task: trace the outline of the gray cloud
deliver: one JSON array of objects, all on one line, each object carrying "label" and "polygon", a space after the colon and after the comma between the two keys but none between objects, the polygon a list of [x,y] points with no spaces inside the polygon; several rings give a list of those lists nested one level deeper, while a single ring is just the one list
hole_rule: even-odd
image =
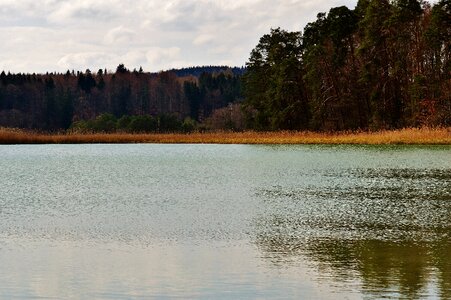
[{"label": "gray cloud", "polygon": [[98,0],[94,1],[90,0],[69,1],[63,0],[55,3],[56,4],[48,16],[49,21],[57,23],[74,23],[87,22],[92,25],[93,25],[99,22],[104,22],[116,18],[120,18],[122,3],[114,0],[109,1],[103,0]]},{"label": "gray cloud", "polygon": [[217,64],[244,65],[252,48],[256,45],[258,39],[272,27],[280,27],[290,30],[300,30],[309,22],[315,19],[317,13],[339,5],[354,6],[357,0],[278,0],[244,0],[238,1],[220,0],[41,0],[0,0],[0,38],[3,42],[0,46],[0,68],[16,72],[31,72],[64,71],[68,69],[92,69],[103,68],[114,69],[120,63],[124,63],[131,68],[142,66],[145,70],[155,71],[175,67]]}]

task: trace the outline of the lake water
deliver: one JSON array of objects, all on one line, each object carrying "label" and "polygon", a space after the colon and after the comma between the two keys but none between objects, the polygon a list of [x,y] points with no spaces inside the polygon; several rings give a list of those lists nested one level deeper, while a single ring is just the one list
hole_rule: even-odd
[{"label": "lake water", "polygon": [[409,299],[451,299],[451,147],[351,146],[261,146],[239,145],[138,145],[38,145],[0,146],[0,298],[67,298],[98,299],[161,298],[250,299],[261,298],[322,299],[402,298]]}]

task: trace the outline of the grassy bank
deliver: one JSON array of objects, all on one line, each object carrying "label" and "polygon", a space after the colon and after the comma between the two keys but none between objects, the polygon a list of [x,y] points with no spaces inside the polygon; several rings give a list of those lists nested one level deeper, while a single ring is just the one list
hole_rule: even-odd
[{"label": "grassy bank", "polygon": [[71,143],[75,144],[82,143],[185,143],[250,144],[375,144],[398,144],[451,145],[451,128],[413,128],[389,131],[367,132],[346,132],[328,133],[306,132],[217,132],[181,134],[177,133],[169,134],[129,134],[123,133],[99,134],[79,134],[75,133],[65,134],[51,134],[31,132],[13,129],[0,128],[0,144],[42,144]]}]

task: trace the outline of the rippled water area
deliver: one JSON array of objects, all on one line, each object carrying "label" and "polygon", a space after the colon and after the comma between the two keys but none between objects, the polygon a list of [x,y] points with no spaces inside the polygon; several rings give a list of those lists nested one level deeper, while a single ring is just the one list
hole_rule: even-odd
[{"label": "rippled water area", "polygon": [[289,146],[229,145],[135,145],[36,145],[0,146],[0,299],[153,299],[451,299],[451,146]]}]

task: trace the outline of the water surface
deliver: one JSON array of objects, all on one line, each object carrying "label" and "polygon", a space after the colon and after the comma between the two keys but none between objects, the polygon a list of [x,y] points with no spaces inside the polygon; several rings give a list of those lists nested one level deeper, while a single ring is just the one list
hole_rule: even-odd
[{"label": "water surface", "polygon": [[447,146],[424,147],[376,146],[270,146],[224,145],[22,145],[0,147],[0,298],[226,298],[283,298],[356,299],[367,298],[446,299],[451,297],[451,148]]}]

